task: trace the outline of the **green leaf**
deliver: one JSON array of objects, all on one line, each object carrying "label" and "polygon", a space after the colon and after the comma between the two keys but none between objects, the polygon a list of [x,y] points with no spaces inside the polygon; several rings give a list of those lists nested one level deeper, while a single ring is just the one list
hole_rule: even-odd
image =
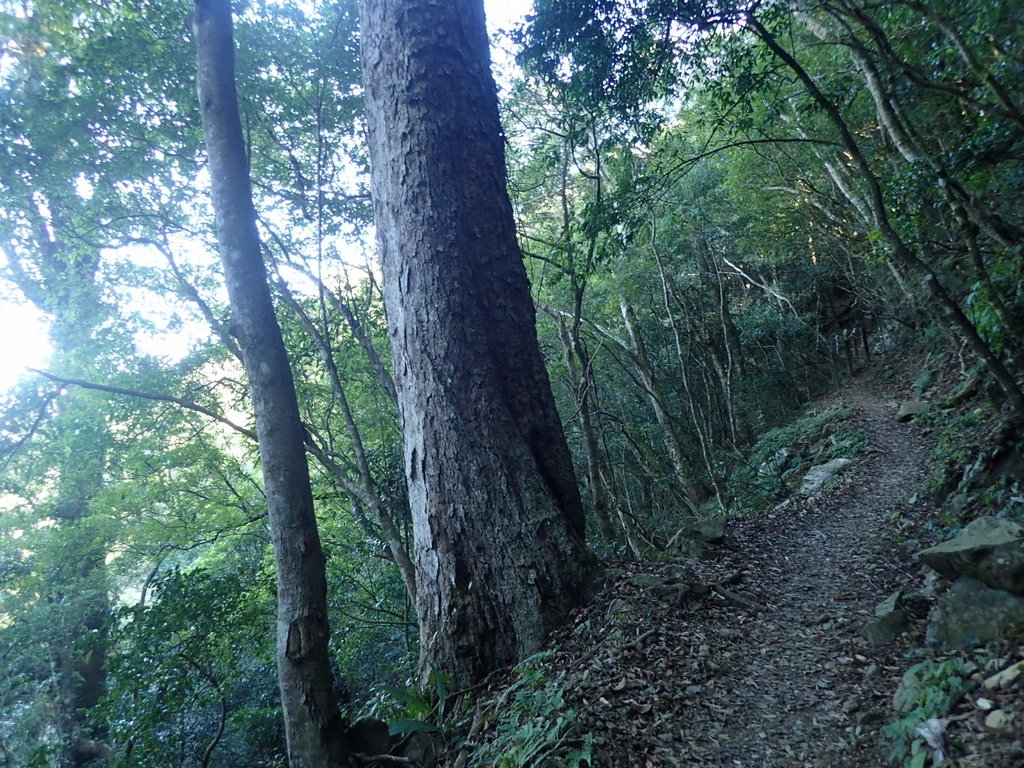
[{"label": "green leaf", "polygon": [[404,736],[413,733],[425,733],[429,734],[438,732],[438,728],[436,725],[419,720],[413,719],[409,719],[395,722],[389,725],[389,734],[392,736]]}]

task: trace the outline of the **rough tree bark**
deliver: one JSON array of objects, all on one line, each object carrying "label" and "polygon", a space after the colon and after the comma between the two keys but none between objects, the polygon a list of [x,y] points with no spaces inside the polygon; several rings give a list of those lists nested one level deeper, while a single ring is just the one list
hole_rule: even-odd
[{"label": "rough tree bark", "polygon": [[584,542],[584,513],[576,480],[536,337],[535,315],[506,188],[503,144],[481,0],[364,0],[362,7],[363,61],[374,201],[404,443],[404,459],[414,526],[422,671],[437,669],[461,686],[533,652],[590,592],[596,565]]},{"label": "rough tree bark", "polygon": [[256,221],[236,92],[230,0],[196,0],[191,24],[197,47],[197,86],[207,147],[217,234],[232,313],[232,330],[241,350],[252,397],[277,573],[277,663],[289,759],[292,768],[331,768],[346,764],[345,727],[332,691],[329,661],[325,564],[316,524],[301,422],[292,375],[271,299]]}]

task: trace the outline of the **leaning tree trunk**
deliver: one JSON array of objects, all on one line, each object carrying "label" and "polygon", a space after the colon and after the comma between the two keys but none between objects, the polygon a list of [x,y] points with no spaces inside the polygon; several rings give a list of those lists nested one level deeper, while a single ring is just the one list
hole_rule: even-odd
[{"label": "leaning tree trunk", "polygon": [[316,525],[302,426],[291,371],[270,295],[257,227],[236,93],[230,0],[196,0],[192,23],[198,58],[197,85],[207,147],[218,239],[232,313],[232,330],[239,343],[252,397],[277,573],[277,662],[289,760],[292,768],[332,768],[346,764],[345,727],[333,694],[329,661],[325,563]]},{"label": "leaning tree trunk", "polygon": [[976,326],[966,314],[951,291],[940,281],[938,273],[903,239],[892,224],[881,184],[871,167],[858,142],[836,105],[821,89],[817,83],[796,59],[752,13],[748,12],[746,16],[747,25],[794,74],[833,125],[851,162],[857,170],[868,192],[867,201],[870,208],[870,218],[890,250],[891,258],[902,268],[919,276],[924,283],[929,301],[929,307],[936,319],[943,318],[960,334],[970,349],[982,362],[1003,391],[1013,412],[1011,418],[1015,424],[1024,424],[1024,391],[995,349],[982,337]]},{"label": "leaning tree trunk", "polygon": [[363,64],[375,210],[404,441],[404,458],[414,528],[422,670],[437,669],[461,686],[533,652],[589,593],[596,563],[585,546],[583,505],[536,337],[535,314],[507,192],[502,138],[481,0],[364,0],[362,7]]},{"label": "leaning tree trunk", "polygon": [[662,430],[663,438],[676,474],[676,479],[684,492],[684,498],[691,512],[696,512],[701,496],[687,457],[678,438],[671,416],[665,408],[665,401],[653,367],[647,354],[643,339],[639,334],[635,317],[632,308],[625,299],[620,299],[620,307],[630,344],[629,349],[659,425]]}]

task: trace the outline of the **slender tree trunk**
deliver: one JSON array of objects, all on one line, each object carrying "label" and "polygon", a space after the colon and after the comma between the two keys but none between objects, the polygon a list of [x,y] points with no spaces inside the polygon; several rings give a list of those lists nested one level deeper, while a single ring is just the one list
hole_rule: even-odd
[{"label": "slender tree trunk", "polygon": [[197,85],[207,147],[217,234],[232,312],[232,333],[237,337],[248,376],[254,410],[277,574],[277,662],[290,766],[294,768],[333,768],[346,764],[345,727],[334,696],[328,654],[329,627],[327,613],[325,563],[316,524],[302,427],[291,371],[271,299],[257,227],[236,93],[230,0],[196,0],[192,22],[198,59]]},{"label": "slender tree trunk", "polygon": [[708,477],[714,489],[719,506],[724,511],[725,505],[723,490],[719,482],[713,460],[709,437],[699,416],[694,392],[690,385],[690,377],[681,335],[675,314],[672,309],[672,293],[662,259],[655,249],[655,259],[658,266],[662,289],[663,305],[672,330],[681,382],[686,393],[687,404],[694,430],[697,436]]},{"label": "slender tree trunk", "polygon": [[623,298],[620,302],[620,307],[630,344],[630,351],[639,372],[656,418],[660,427],[678,481],[682,486],[687,503],[691,511],[696,511],[701,496],[693,478],[690,465],[677,436],[671,417],[665,407],[665,402],[653,367],[650,362],[643,339],[637,330],[633,310]]},{"label": "slender tree trunk", "polygon": [[587,477],[594,511],[602,537],[608,542],[615,541],[615,532],[609,512],[608,494],[601,478],[600,466],[601,462],[600,450],[593,430],[592,409],[590,393],[591,380],[590,359],[579,357],[580,344],[574,344],[563,315],[556,318],[573,394],[573,400],[582,437],[587,467]]},{"label": "slender tree trunk", "polygon": [[507,194],[503,145],[481,0],[364,0],[362,7],[363,60],[374,202],[403,436],[405,468],[413,518],[422,668],[450,674],[455,685],[464,685],[536,651],[547,637],[591,591],[596,562],[584,545],[584,514],[572,463],[537,342],[534,310]]}]

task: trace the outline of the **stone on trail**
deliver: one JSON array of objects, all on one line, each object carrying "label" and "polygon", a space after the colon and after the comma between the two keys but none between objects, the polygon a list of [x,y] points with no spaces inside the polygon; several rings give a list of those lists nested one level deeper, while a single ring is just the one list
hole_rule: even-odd
[{"label": "stone on trail", "polygon": [[866,625],[862,630],[862,634],[872,645],[877,646],[885,645],[895,640],[911,628],[911,623],[907,613],[899,608],[883,615]]},{"label": "stone on trail", "polygon": [[879,646],[889,644],[911,628],[910,614],[898,606],[904,597],[901,590],[897,590],[876,607],[874,613],[877,618],[862,628],[861,633],[872,645]]},{"label": "stone on trail", "polygon": [[992,675],[984,680],[984,687],[989,690],[1010,687],[1024,671],[1024,662],[1016,662],[1008,667]]},{"label": "stone on trail", "polygon": [[947,578],[955,579],[959,576],[968,576],[982,582],[992,588],[1024,596],[1024,525],[1009,520],[985,516],[973,521],[951,539],[921,552],[920,557],[923,562]]},{"label": "stone on trail", "polygon": [[898,422],[904,423],[909,421],[918,415],[925,412],[929,407],[927,402],[921,401],[906,401],[900,404],[895,417]]},{"label": "stone on trail", "polygon": [[641,589],[654,589],[664,585],[664,580],[656,575],[647,573],[639,573],[631,577],[627,583]]},{"label": "stone on trail", "polygon": [[724,540],[727,519],[723,516],[701,517],[692,516],[684,518],[679,528],[669,542],[667,548],[676,550],[693,558],[702,559],[709,555],[709,545],[718,545]]},{"label": "stone on trail", "polygon": [[896,611],[900,600],[903,596],[902,590],[896,590],[883,601],[877,605],[874,611],[875,616],[881,618]]},{"label": "stone on trail", "polygon": [[799,493],[806,496],[811,495],[816,492],[844,468],[853,462],[849,458],[837,458],[811,468],[805,475]]},{"label": "stone on trail", "polygon": [[984,723],[986,728],[994,730],[1000,730],[1008,724],[1012,718],[1012,715],[1001,709],[995,709],[986,716]]},{"label": "stone on trail", "polygon": [[1024,599],[1001,590],[994,589],[970,577],[964,576],[957,580],[947,592],[940,597],[931,617],[926,634],[926,642],[947,649],[961,649],[974,647],[989,641],[1002,638],[1015,629],[1024,625]]}]

